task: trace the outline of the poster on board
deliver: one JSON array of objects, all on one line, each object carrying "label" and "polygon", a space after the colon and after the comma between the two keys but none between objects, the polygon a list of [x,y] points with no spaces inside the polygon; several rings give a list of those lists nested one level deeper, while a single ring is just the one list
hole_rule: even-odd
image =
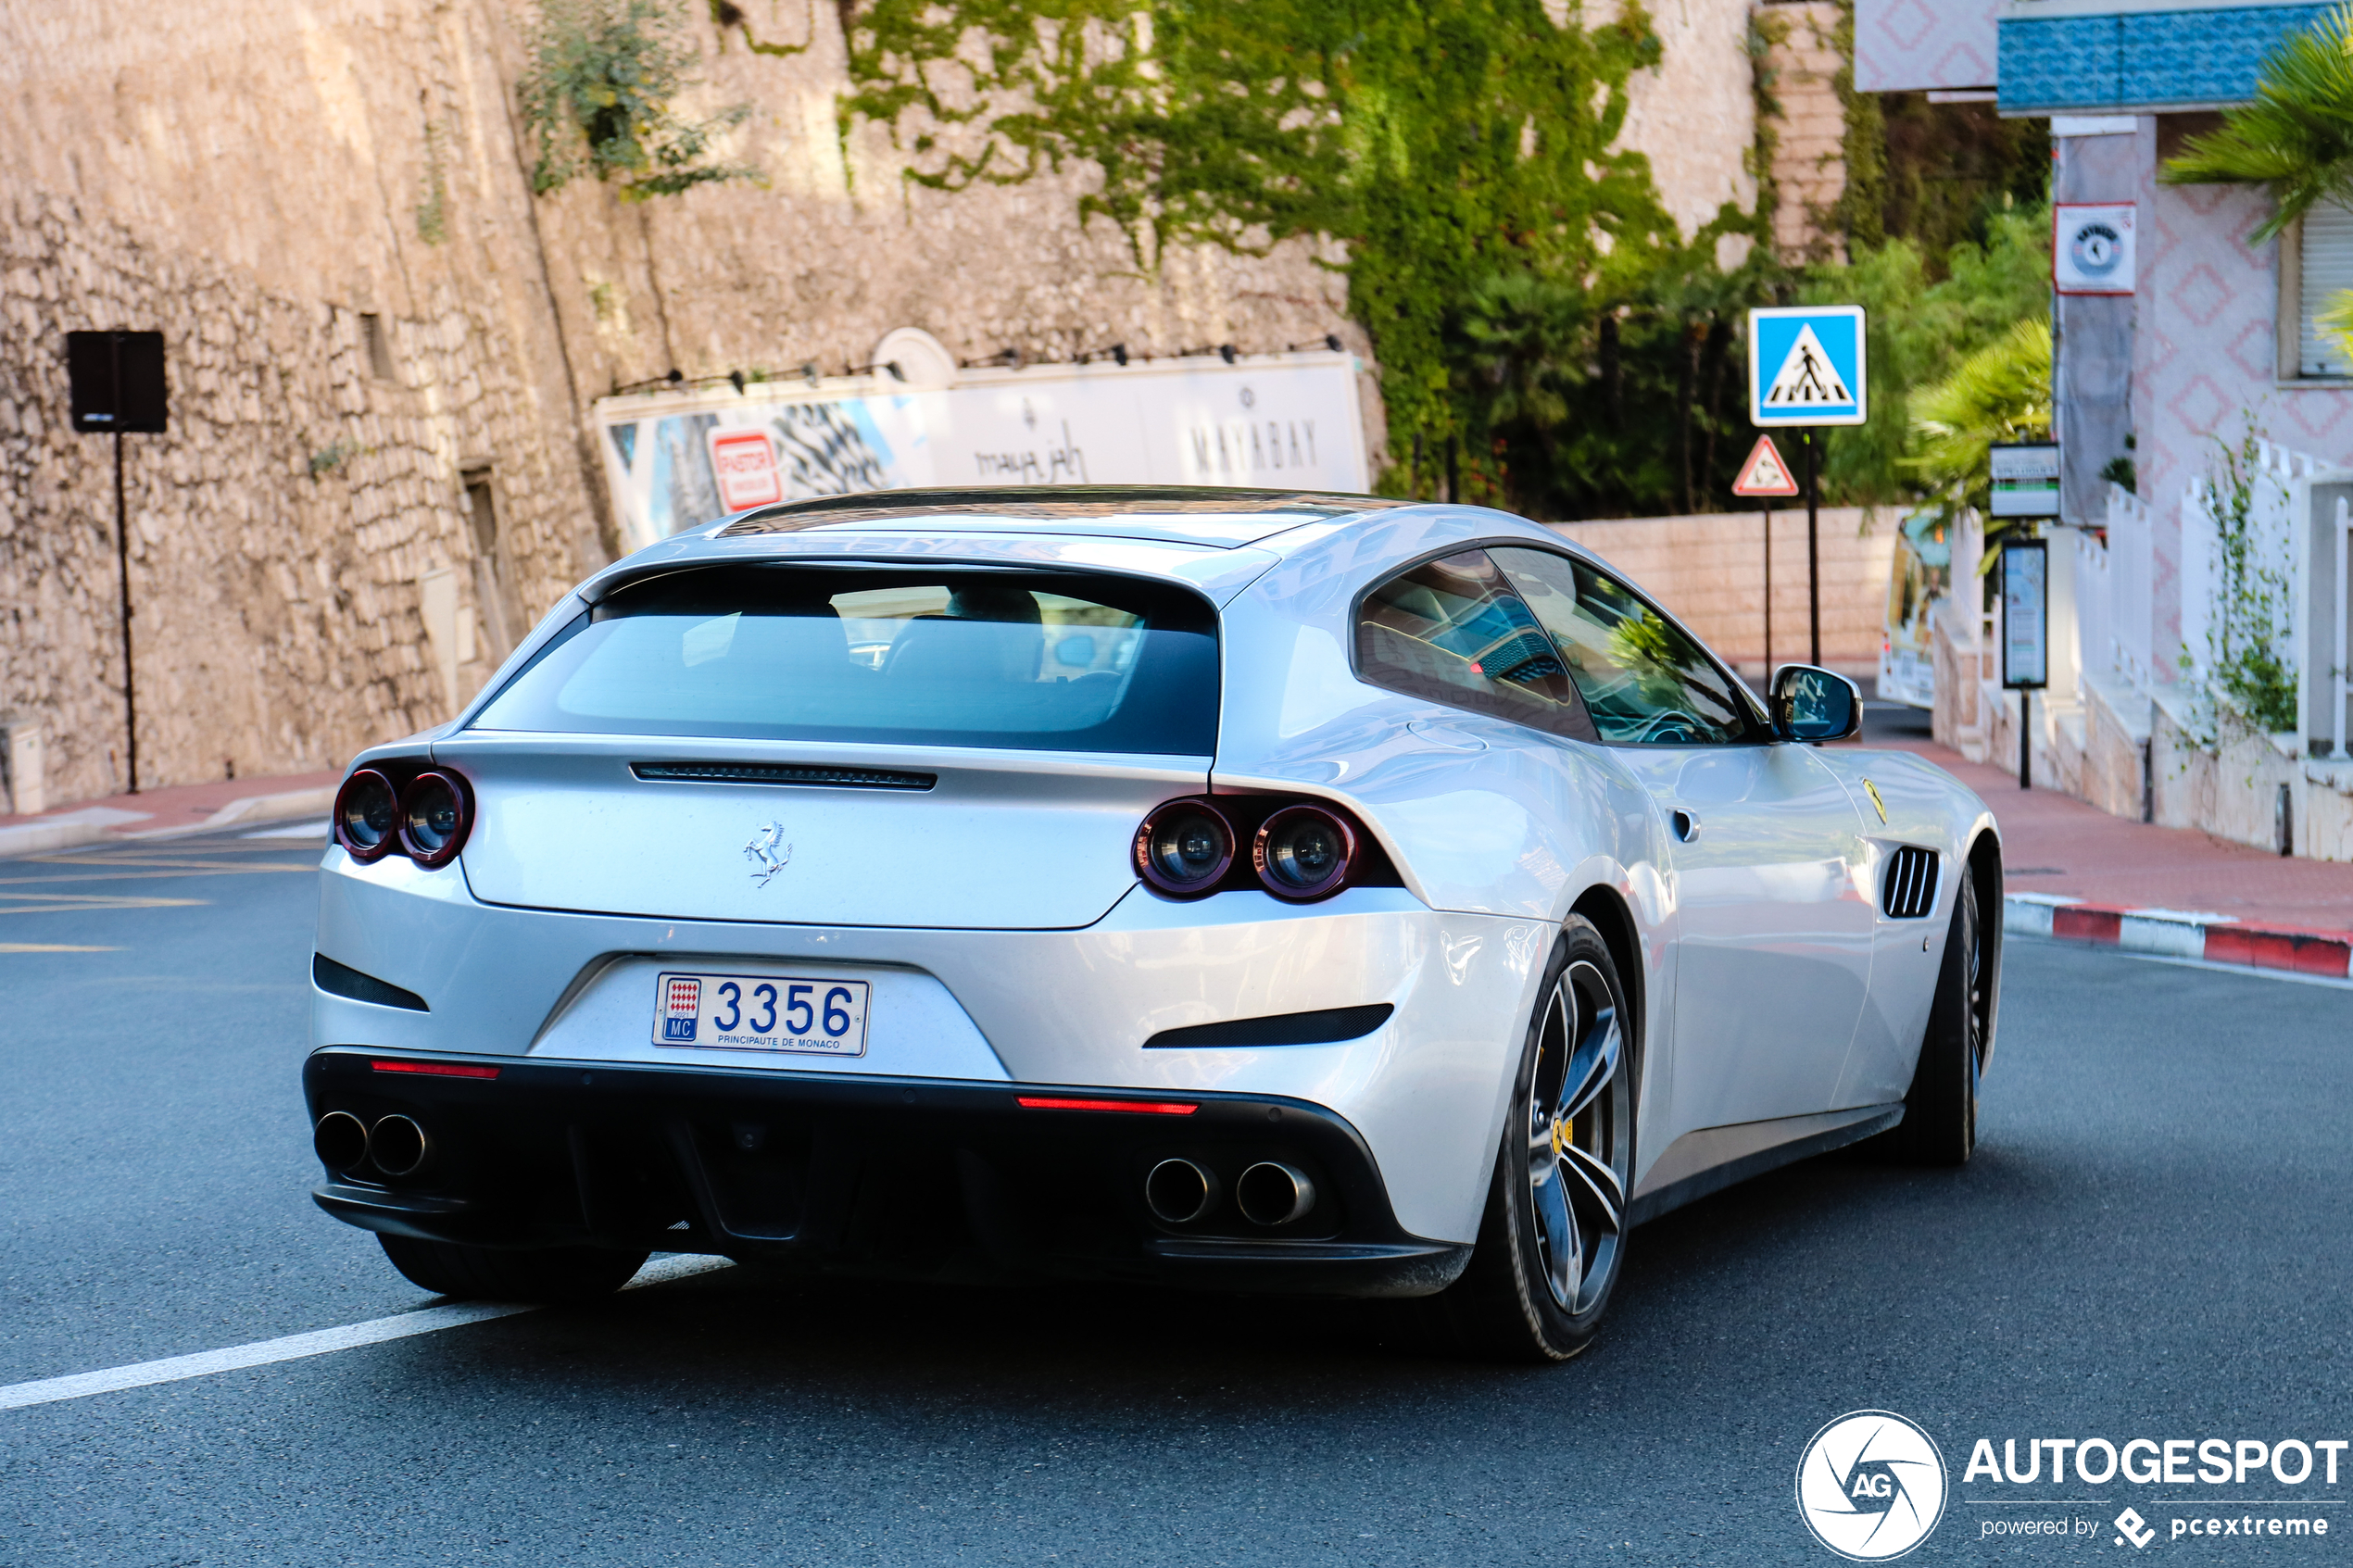
[{"label": "poster on board", "polygon": [[965,371],[951,388],[917,391],[878,378],[824,383],[752,383],[745,390],[665,391],[600,399],[593,412],[623,532],[632,550],[751,504],[894,488],[1140,483],[1363,492],[1370,481],[1357,389],[1358,362],[1347,353],[1315,352],[1227,362],[1217,358]]},{"label": "poster on board", "polygon": [[2008,689],[2038,689],[2048,685],[2047,543],[2039,539],[2007,543],[2001,552],[2003,625],[2003,685]]}]

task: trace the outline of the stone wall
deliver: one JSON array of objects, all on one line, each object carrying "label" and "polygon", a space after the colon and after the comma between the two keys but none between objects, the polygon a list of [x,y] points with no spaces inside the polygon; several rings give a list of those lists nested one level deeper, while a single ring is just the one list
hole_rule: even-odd
[{"label": "stone wall", "polygon": [[[1746,673],[1761,672],[1765,664],[1764,519],[1754,511],[1685,517],[1592,521],[1554,525],[1557,531],[1593,550],[1690,627],[1718,654]],[[1877,675],[1894,553],[1894,513],[1833,507],[1819,511],[1818,532],[1823,662],[1857,677]],[[1771,653],[1773,664],[1806,660],[1809,650],[1806,519],[1802,508],[1771,512]]]},{"label": "stone wall", "polygon": [[[515,106],[530,0],[92,0],[73,7],[0,0],[0,715],[44,725],[52,804],[121,789],[125,766],[107,441],[69,432],[62,334],[82,327],[163,331],[174,403],[170,433],[127,438],[142,782],[151,786],[335,765],[357,748],[443,720],[563,590],[616,549],[586,409],[616,386],[663,375],[860,366],[887,330],[925,327],[961,357],[1060,358],[1117,341],[1147,353],[1223,343],[1268,351],[1337,332],[1361,354],[1367,345],[1345,317],[1345,281],[1302,243],[1258,258],[1188,251],[1141,277],[1120,232],[1075,219],[1085,169],[947,196],[903,182],[888,132],[869,125],[839,137],[834,105],[848,82],[837,6],[759,3],[744,12],[761,39],[799,52],[755,55],[691,5],[706,80],[687,107],[755,106],[736,148],[765,179],[632,205],[590,180],[535,199]],[[1739,53],[1747,19],[1736,0],[1671,0],[1658,17],[1669,58],[1640,85],[1629,141],[1651,151],[1671,207],[1695,227],[1721,199],[1748,200],[1739,160],[1754,124]],[[1367,379],[1371,445],[1380,462],[1378,387]]]},{"label": "stone wall", "polygon": [[1765,63],[1780,112],[1771,168],[1778,194],[1773,230],[1777,248],[1786,260],[1844,259],[1844,243],[1832,214],[1845,188],[1844,113],[1834,82],[1845,64],[1835,37],[1842,11],[1835,0],[1768,0],[1758,14],[1784,35],[1768,50]]}]

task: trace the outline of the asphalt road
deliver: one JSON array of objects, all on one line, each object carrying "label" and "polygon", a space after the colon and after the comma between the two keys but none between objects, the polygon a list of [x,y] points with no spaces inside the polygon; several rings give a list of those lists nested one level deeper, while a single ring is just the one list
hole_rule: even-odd
[{"label": "asphalt road", "polygon": [[[1945,1519],[1913,1562],[2120,1555],[2110,1537],[1986,1541],[1986,1520],[2070,1513],[1985,1506],[1990,1498],[2089,1499],[2085,1518],[2168,1497],[2280,1498],[2281,1490],[1964,1485],[1960,1471],[1974,1436],[2351,1437],[2347,1100],[2353,991],[2014,943],[1979,1159],[1962,1173],[1906,1171],[1836,1156],[1756,1180],[1637,1232],[1610,1328],[1581,1361],[1546,1371],[1462,1363],[1430,1352],[1396,1316],[1363,1308],[1090,1291],[975,1293],[762,1280],[733,1269],[629,1293],[594,1309],[534,1313],[313,1358],[0,1412],[0,1564],[812,1563],[1832,1563],[1796,1519],[1791,1480],[1802,1446],[1824,1422],[1861,1406],[1900,1411],[1938,1436],[1955,1481]],[[0,863],[0,1386],[339,1325],[426,1305],[358,1234],[315,1211],[299,1095],[315,842],[222,839]],[[2353,1531],[2353,1465],[2339,1486],[2289,1489],[2340,1503],[2329,1539],[2155,1543],[2167,1562],[2336,1561]]]}]

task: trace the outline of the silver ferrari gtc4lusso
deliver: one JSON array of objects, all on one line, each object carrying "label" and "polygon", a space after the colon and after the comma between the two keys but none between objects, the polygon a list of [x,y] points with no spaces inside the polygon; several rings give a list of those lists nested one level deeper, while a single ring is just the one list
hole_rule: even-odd
[{"label": "silver ferrari gtc4lusso", "polygon": [[1144,1280],[1215,1289],[1441,1298],[1439,1318],[1483,1353],[1566,1358],[1594,1332],[1638,1222],[1759,1171],[1872,1135],[1901,1159],[1965,1161],[1998,997],[2000,847],[1988,809],[1945,773],[1907,754],[1818,747],[1856,734],[1861,700],[1842,676],[1784,666],[1764,701],[1605,563],[1545,529],[1490,509],[1281,492],[1101,488],[878,492],[740,513],[635,553],[569,594],[455,721],[357,759],[336,801],[314,957],[314,1048],[303,1073],[327,1211],[370,1231],[409,1280],[447,1295],[571,1299],[616,1288],[656,1249],[943,1282],[1038,1275]]}]

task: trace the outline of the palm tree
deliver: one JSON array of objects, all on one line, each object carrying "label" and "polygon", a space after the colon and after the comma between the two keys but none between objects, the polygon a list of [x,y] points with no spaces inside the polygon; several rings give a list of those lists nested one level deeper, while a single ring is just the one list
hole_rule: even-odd
[{"label": "palm tree", "polygon": [[1966,358],[1943,380],[1914,393],[1908,406],[1917,443],[1915,454],[1899,461],[1918,472],[1926,487],[1942,500],[1949,521],[1964,507],[1972,507],[1986,520],[1984,571],[1998,555],[2000,537],[2009,523],[1990,518],[1990,449],[1994,445],[2047,440],[2051,423],[2052,336],[2047,318],[2035,317],[2017,322],[1996,341]]},{"label": "palm tree", "polygon": [[2168,183],[2244,182],[2268,184],[2275,199],[2275,211],[2251,236],[2257,244],[2269,240],[2320,202],[2353,205],[2353,0],[2347,0],[2309,29],[2287,37],[2265,62],[2253,102],[2225,111],[2222,129],[2191,140],[2183,155],[2167,161],[2159,175]]}]

